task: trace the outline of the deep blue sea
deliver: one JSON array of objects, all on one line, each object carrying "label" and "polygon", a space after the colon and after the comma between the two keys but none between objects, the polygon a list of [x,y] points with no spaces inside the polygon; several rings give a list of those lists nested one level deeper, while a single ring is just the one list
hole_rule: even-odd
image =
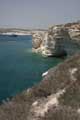
[{"label": "deep blue sea", "polygon": [[14,96],[18,93],[22,92],[23,90],[28,88],[36,84],[41,81],[42,77],[42,73],[49,69],[50,68],[54,66],[63,61],[62,59],[54,58],[48,58],[42,57],[42,56],[38,54],[32,53],[32,37],[30,36],[16,36],[18,37],[4,35],[0,35],[0,101],[2,101],[4,99]]}]

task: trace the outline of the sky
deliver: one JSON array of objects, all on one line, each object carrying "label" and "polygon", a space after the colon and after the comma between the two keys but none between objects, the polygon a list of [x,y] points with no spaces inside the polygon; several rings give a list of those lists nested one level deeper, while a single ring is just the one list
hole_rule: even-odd
[{"label": "sky", "polygon": [[73,22],[79,20],[80,20],[80,0],[0,0],[0,27],[10,27],[19,28],[46,28],[52,25],[57,24],[65,23],[69,22]]}]

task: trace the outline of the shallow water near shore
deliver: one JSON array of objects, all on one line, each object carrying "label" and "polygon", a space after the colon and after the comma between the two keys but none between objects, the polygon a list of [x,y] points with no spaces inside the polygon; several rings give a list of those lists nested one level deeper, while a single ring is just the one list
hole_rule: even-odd
[{"label": "shallow water near shore", "polygon": [[28,88],[36,84],[41,81],[42,77],[42,73],[46,71],[50,68],[57,65],[59,63],[63,61],[62,59],[54,58],[47,58],[43,57],[40,55],[33,53],[32,52],[32,37],[30,36],[18,36],[16,37],[12,36],[0,35],[0,101],[2,101],[4,99],[14,96],[19,93],[23,91],[23,90]]}]

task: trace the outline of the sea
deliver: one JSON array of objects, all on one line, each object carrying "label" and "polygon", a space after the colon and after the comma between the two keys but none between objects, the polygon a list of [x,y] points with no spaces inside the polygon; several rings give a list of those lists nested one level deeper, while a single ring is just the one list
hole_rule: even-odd
[{"label": "sea", "polygon": [[4,35],[0,35],[0,102],[7,99],[7,98],[11,98],[17,94],[22,92],[22,91],[31,87],[34,85],[38,84],[42,79],[42,73],[43,73],[49,69],[49,68],[54,67],[58,64],[64,61],[63,59],[50,57],[43,57],[39,54],[33,53],[32,50],[32,36],[28,35],[22,36],[18,36]]}]

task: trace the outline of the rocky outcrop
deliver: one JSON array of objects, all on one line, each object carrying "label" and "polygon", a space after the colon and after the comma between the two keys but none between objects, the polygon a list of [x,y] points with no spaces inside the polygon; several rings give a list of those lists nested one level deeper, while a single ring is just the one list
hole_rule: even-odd
[{"label": "rocky outcrop", "polygon": [[64,26],[68,31],[71,38],[73,40],[79,43],[80,41],[80,22],[77,22],[73,23],[69,23],[64,25]]},{"label": "rocky outcrop", "polygon": [[37,53],[41,52],[41,46],[43,39],[43,37],[45,33],[44,31],[40,32],[41,31],[35,31],[37,32],[33,32],[32,35],[32,47],[33,45],[32,51]]},{"label": "rocky outcrop", "polygon": [[36,42],[35,45],[37,42],[36,41],[39,41],[40,44],[41,43],[41,44],[38,45],[40,46],[36,48],[34,46],[34,45],[33,43],[33,48],[35,48],[36,50],[37,52],[39,49],[39,53],[40,51],[42,55],[47,56],[57,56],[55,57],[65,56],[67,54],[65,49],[64,48],[64,43],[65,41],[70,39],[70,37],[67,31],[64,27],[60,26],[54,26],[50,28],[49,28],[48,32],[45,32],[43,38],[41,35],[41,40],[42,42],[40,42],[40,41],[40,35],[38,40],[37,39],[33,37],[33,42],[34,40]]},{"label": "rocky outcrop", "polygon": [[5,102],[1,105],[0,106],[0,119],[3,120],[42,120],[80,120],[80,54],[78,54],[66,60],[65,61],[65,62],[60,64],[54,68],[52,68],[45,73],[43,79],[39,84],[35,86],[30,89],[24,91],[24,92],[19,95],[18,95],[11,100],[7,102]]},{"label": "rocky outcrop", "polygon": [[42,34],[41,34],[37,32],[38,33],[33,34],[32,38],[33,37],[32,45],[33,43],[33,48],[37,49],[38,48],[41,46],[42,40]]},{"label": "rocky outcrop", "polygon": [[[70,48],[74,49],[75,48],[80,47],[80,23],[67,23],[69,24],[61,25],[55,25],[49,28],[48,31],[44,32],[43,35],[40,35],[39,32],[37,36],[35,33],[35,38],[33,35],[33,51],[39,53],[40,53],[44,56],[52,56],[59,57],[66,56],[68,53],[68,51],[73,53]],[[75,49],[74,52],[76,51]]]}]

